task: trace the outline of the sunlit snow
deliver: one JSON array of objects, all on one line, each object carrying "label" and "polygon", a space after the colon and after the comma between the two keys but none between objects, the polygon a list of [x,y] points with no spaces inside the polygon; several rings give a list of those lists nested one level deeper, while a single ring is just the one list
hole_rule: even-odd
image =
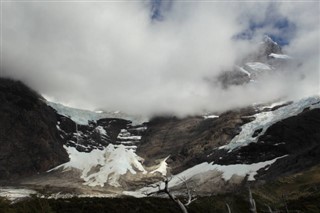
[{"label": "sunlit snow", "polygon": [[204,115],[203,117],[204,119],[208,119],[219,118],[219,116],[217,115]]},{"label": "sunlit snow", "polygon": [[279,59],[291,59],[291,57],[287,55],[282,54],[278,54],[272,53],[268,56]]},{"label": "sunlit snow", "polygon": [[[268,169],[271,164],[275,163],[279,159],[286,157],[286,155],[268,161],[250,164],[243,164],[225,165],[221,165],[210,163],[205,162],[197,165],[186,170],[178,174],[173,176],[169,183],[169,187],[174,187],[184,183],[184,181],[188,181],[196,178],[205,179],[210,178],[210,173],[217,172],[221,172],[221,178],[226,181],[230,180],[234,175],[244,177],[248,175],[248,180],[253,181],[255,180],[254,176],[256,175],[258,170],[264,168]],[[158,190],[157,188],[151,187],[145,187],[136,191],[128,191],[124,192],[124,194],[137,197],[142,197],[146,194]],[[160,184],[160,188],[164,188],[164,183],[162,182],[158,184]]]},{"label": "sunlit snow", "polygon": [[147,171],[144,168],[141,163],[143,159],[136,155],[134,151],[130,149],[123,145],[116,145],[109,144],[105,149],[101,150],[95,149],[88,153],[84,152],[79,152],[73,147],[65,147],[70,157],[70,161],[57,167],[52,170],[55,170],[61,168],[65,170],[73,169],[77,169],[81,171],[81,177],[85,182],[84,184],[91,186],[100,186],[102,187],[106,184],[116,187],[120,186],[119,182],[120,176],[125,174],[128,172],[135,174],[139,171],[146,175]]},{"label": "sunlit snow", "polygon": [[166,176],[167,172],[168,163],[167,165],[166,160],[171,156],[169,156],[167,157],[162,161],[161,162],[159,166],[156,170],[151,171],[150,173],[154,173],[158,172],[162,174],[164,176]]}]

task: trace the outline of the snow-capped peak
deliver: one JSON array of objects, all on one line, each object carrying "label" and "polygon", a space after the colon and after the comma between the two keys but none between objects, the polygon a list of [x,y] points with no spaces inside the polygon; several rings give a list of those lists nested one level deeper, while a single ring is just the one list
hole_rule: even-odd
[{"label": "snow-capped peak", "polygon": [[266,35],[264,35],[263,42],[267,43],[271,43],[275,45],[278,45],[278,43],[273,40],[270,36]]}]

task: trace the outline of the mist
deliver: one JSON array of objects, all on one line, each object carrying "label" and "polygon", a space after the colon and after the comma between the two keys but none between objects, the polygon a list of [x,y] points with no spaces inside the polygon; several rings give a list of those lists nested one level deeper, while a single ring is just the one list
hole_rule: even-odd
[{"label": "mist", "polygon": [[[1,76],[21,80],[50,100],[85,109],[101,109],[111,111],[119,110],[131,114],[150,116],[163,113],[181,116],[191,115],[207,112],[218,112],[255,103],[261,103],[275,100],[281,97],[289,100],[319,94],[319,48],[320,44],[319,21],[319,2],[256,2],[241,3],[231,2],[191,2],[173,1],[156,8],[160,14],[156,18],[150,1],[88,2],[6,2],[1,3],[2,53]],[[259,83],[224,88],[219,84],[208,84],[205,79],[217,77],[222,71],[232,70],[235,64],[246,55],[256,49],[266,33],[282,36],[289,41],[282,49],[294,59],[301,61],[300,65],[278,73],[264,76]],[[250,39],[238,39],[237,35],[248,30],[253,19],[266,24],[253,31]],[[294,30],[283,32],[280,27],[275,27],[272,23],[284,18],[294,26]]]}]

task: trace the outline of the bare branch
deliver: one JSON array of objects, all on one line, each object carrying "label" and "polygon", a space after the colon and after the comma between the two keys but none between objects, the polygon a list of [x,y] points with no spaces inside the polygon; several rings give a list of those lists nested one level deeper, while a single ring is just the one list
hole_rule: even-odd
[{"label": "bare branch", "polygon": [[153,194],[166,193],[172,201],[174,201],[183,213],[188,213],[188,212],[185,205],[177,198],[170,192],[168,184],[169,184],[169,181],[173,178],[164,177],[163,181],[165,184],[164,188],[162,190],[161,188],[161,184],[158,184],[154,187],[152,188],[157,188],[158,185],[158,191],[149,193],[147,195],[149,196]]},{"label": "bare branch", "polygon": [[257,213],[256,205],[255,201],[252,196],[252,193],[250,187],[249,188],[249,196],[250,210],[251,213]]},{"label": "bare branch", "polygon": [[273,213],[273,211],[269,205],[266,205],[268,208],[269,213]]},{"label": "bare branch", "polygon": [[191,203],[197,199],[198,198],[193,197],[192,192],[191,194],[191,190],[187,181],[185,177],[180,177],[182,178],[179,178],[184,184],[186,188],[187,192],[188,198],[187,202],[183,205],[187,206],[191,204]]},{"label": "bare branch", "polygon": [[231,210],[231,209],[228,203],[225,203],[228,210],[228,213],[232,213]]},{"label": "bare branch", "polygon": [[149,185],[146,186],[152,188],[156,188],[159,190],[151,192],[147,193],[148,192],[143,192],[144,195],[149,196],[153,195],[154,194],[159,194],[164,193],[164,189],[161,189],[161,184],[159,183],[155,184]]},{"label": "bare branch", "polygon": [[154,188],[158,188],[159,191],[161,188],[161,184],[159,183],[157,184],[151,185],[148,187]]}]

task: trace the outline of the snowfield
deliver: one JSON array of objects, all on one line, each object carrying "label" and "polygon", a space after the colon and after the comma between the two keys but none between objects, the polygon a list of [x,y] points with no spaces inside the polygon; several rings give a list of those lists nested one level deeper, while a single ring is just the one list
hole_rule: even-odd
[{"label": "snowfield", "polygon": [[105,149],[101,150],[95,149],[88,153],[84,152],[79,152],[73,147],[68,147],[64,146],[68,153],[70,158],[70,161],[57,167],[53,169],[48,171],[49,172],[61,168],[65,171],[72,169],[76,169],[80,170],[82,174],[81,177],[85,182],[84,183],[85,185],[94,186],[100,186],[102,187],[106,184],[116,187],[120,187],[119,181],[120,177],[128,172],[135,174],[139,171],[146,175],[147,171],[144,168],[141,163],[144,160],[135,154],[134,150],[130,149],[123,145],[116,145],[109,144]]},{"label": "snowfield", "polygon": [[[184,171],[178,174],[173,176],[169,183],[169,188],[176,187],[185,183],[183,181],[189,181],[196,180],[197,184],[201,184],[201,182],[205,182],[212,178],[216,173],[220,173],[223,180],[226,181],[230,180],[233,176],[237,176],[244,177],[248,175],[248,180],[253,181],[255,180],[254,176],[256,175],[258,170],[263,169],[263,168],[268,169],[270,165],[271,165],[279,159],[283,158],[288,156],[285,155],[268,161],[251,164],[244,164],[224,165],[220,165],[206,162],[199,164]],[[158,190],[158,188],[150,187],[144,187],[139,190],[135,191],[128,191],[122,192],[126,195],[137,197],[143,197],[147,194]],[[164,182],[159,182],[161,188],[164,188]]]},{"label": "snowfield", "polygon": [[[117,138],[117,145],[110,144],[103,149],[95,149],[90,152],[79,152],[73,147],[64,146],[70,157],[70,161],[47,172],[59,169],[66,171],[74,169],[80,171],[80,177],[83,181],[83,184],[92,187],[102,187],[109,186],[116,187],[121,189],[121,178],[123,175],[130,174],[150,175],[155,173],[159,173],[165,177],[167,174],[168,166],[167,161],[170,156],[163,159],[153,171],[148,172],[143,165],[144,160],[135,153],[136,148],[135,144],[140,142],[142,136],[136,135],[132,135],[127,129],[122,129]],[[243,125],[241,132],[232,139],[229,144],[219,147],[219,149],[225,149],[231,152],[235,149],[256,142],[259,136],[264,134],[270,126],[284,119],[297,115],[307,108],[320,108],[320,96],[314,96],[289,103],[273,111],[260,112],[254,115],[255,120]],[[268,161],[249,164],[220,165],[213,162],[205,162],[192,167],[180,173],[173,176],[169,183],[169,187],[182,187],[183,181],[190,180],[195,180],[199,186],[206,183],[214,177],[218,177],[220,181],[229,181],[240,177],[243,178],[248,175],[248,181],[254,181],[256,173],[261,169],[267,169],[279,159],[287,157],[286,155]],[[135,191],[124,191],[123,194],[138,197],[146,196],[147,193],[153,192],[158,189],[151,187],[145,187]],[[278,105],[281,105],[285,102],[279,102],[263,106],[259,109],[271,108]],[[102,128],[98,126],[96,131],[108,138],[107,132]],[[220,116],[210,114],[203,116],[204,119],[215,118]],[[262,131],[255,137],[252,136],[257,129]],[[139,127],[144,131],[147,127]],[[159,183],[163,187],[165,183]]]}]

